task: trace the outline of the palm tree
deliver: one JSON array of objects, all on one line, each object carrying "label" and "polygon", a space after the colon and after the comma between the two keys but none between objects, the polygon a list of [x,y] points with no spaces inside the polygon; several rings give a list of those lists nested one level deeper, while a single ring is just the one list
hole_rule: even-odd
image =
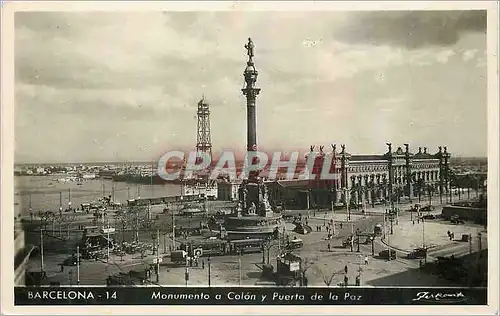
[{"label": "palm tree", "polygon": [[360,196],[362,192],[362,186],[358,183],[356,183],[351,189],[351,195],[350,204],[355,203],[355,208],[358,209],[359,202],[360,200]]},{"label": "palm tree", "polygon": [[416,183],[416,187],[418,191],[418,200],[420,204],[421,202],[421,198],[422,192],[425,192],[425,183],[423,179],[421,178],[419,178]]},{"label": "palm tree", "polygon": [[432,195],[434,192],[434,188],[431,184],[427,184],[425,188],[428,194],[429,198],[429,205],[432,205]]},{"label": "palm tree", "polygon": [[375,194],[376,186],[373,180],[371,180],[368,185],[368,188],[370,192],[371,203],[372,207],[374,207],[375,199]]}]

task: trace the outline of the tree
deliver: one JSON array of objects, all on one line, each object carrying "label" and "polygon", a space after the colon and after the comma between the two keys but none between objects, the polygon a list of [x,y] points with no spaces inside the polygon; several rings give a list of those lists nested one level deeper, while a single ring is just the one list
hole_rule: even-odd
[{"label": "tree", "polygon": [[350,197],[349,201],[350,205],[355,205],[356,209],[358,208],[359,198],[361,190],[361,187],[359,183],[355,183],[351,188],[350,193]]},{"label": "tree", "polygon": [[324,282],[327,287],[329,287],[333,281],[334,276],[340,273],[338,272],[326,273],[322,271],[321,270],[322,277]]},{"label": "tree", "polygon": [[304,284],[304,280],[306,280],[306,274],[309,269],[312,265],[313,264],[308,258],[304,258],[302,261],[301,267],[300,268],[302,283],[303,286]]},{"label": "tree", "polygon": [[373,208],[375,204],[375,195],[376,185],[372,179],[368,184],[368,188],[370,192],[371,201],[370,202]]}]

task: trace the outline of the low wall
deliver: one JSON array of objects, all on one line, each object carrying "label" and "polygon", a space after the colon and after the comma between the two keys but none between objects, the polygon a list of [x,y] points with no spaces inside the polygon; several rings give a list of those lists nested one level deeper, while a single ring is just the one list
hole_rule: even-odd
[{"label": "low wall", "polygon": [[442,218],[449,220],[452,216],[456,215],[460,217],[460,219],[466,220],[473,221],[479,224],[484,224],[487,220],[487,208],[477,208],[464,206],[448,205],[443,207],[442,212]]}]

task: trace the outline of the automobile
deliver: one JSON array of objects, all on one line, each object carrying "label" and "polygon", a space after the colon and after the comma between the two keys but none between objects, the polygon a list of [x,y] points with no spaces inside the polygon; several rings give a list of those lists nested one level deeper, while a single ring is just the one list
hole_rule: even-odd
[{"label": "automobile", "polygon": [[465,222],[464,220],[460,219],[458,215],[455,215],[450,218],[450,222],[453,224],[464,224]]},{"label": "automobile", "polygon": [[423,207],[419,210],[422,212],[429,212],[434,211],[434,207],[432,205],[428,205]]},{"label": "automobile", "polygon": [[290,250],[301,248],[303,247],[303,241],[300,239],[293,239],[295,240],[291,240],[287,245],[286,248]]},{"label": "automobile", "polygon": [[426,249],[424,248],[417,248],[407,255],[408,260],[409,259],[420,259],[425,258],[426,254]]},{"label": "automobile", "polygon": [[471,238],[472,237],[468,234],[462,234],[462,236],[461,241],[465,242],[469,242]]},{"label": "automobile", "polygon": [[429,220],[436,219],[436,216],[431,214],[426,214],[428,215],[423,215],[422,218],[426,220]]},{"label": "automobile", "polygon": [[[384,250],[378,253],[380,258],[388,259],[389,257],[389,250]],[[396,251],[392,249],[390,251],[390,259],[396,259]]]}]

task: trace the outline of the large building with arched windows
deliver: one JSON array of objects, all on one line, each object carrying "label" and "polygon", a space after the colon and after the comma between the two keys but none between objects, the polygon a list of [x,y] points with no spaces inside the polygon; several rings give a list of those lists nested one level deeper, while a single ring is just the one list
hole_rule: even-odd
[{"label": "large building with arched windows", "polygon": [[[272,201],[280,201],[289,207],[294,208],[330,207],[332,203],[336,206],[345,206],[347,200],[350,205],[358,206],[363,204],[372,205],[394,201],[399,201],[403,200],[414,201],[433,195],[444,195],[450,190],[449,167],[450,154],[445,147],[439,147],[437,152],[433,153],[428,152],[427,148],[419,148],[417,153],[412,153],[407,143],[404,150],[400,147],[393,151],[392,144],[388,144],[388,151],[380,155],[350,155],[343,144],[341,150],[337,151],[334,145],[332,152],[313,152],[316,156],[312,172],[313,176],[309,179],[287,180],[276,181],[269,183]],[[337,176],[332,180],[323,180],[318,177],[325,164]]]}]

